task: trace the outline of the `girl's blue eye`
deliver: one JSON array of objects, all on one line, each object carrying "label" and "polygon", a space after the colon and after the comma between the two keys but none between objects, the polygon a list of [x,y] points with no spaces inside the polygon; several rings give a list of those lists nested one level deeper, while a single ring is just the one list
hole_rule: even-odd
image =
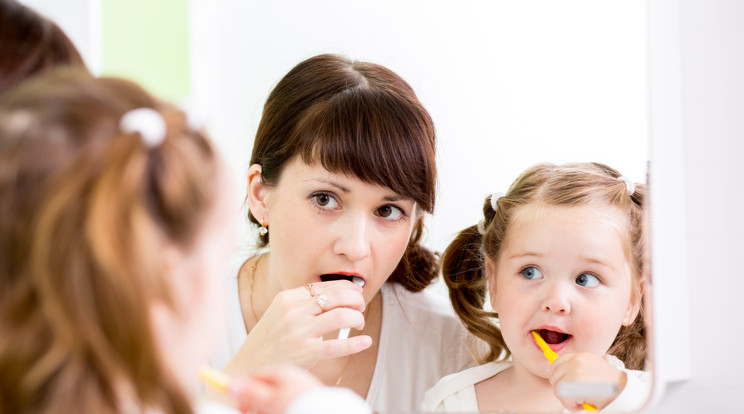
[{"label": "girl's blue eye", "polygon": [[596,276],[589,273],[583,273],[576,278],[576,284],[586,287],[597,287],[600,283],[599,279]]},{"label": "girl's blue eye", "polygon": [[542,272],[538,269],[535,267],[527,267],[523,269],[519,272],[527,279],[532,280],[537,280],[543,278]]},{"label": "girl's blue eye", "polygon": [[321,208],[330,210],[338,207],[338,203],[332,195],[324,193],[320,193],[312,196],[316,204]]},{"label": "girl's blue eye", "polygon": [[401,218],[404,214],[400,208],[390,205],[386,205],[377,209],[376,214],[384,219],[391,220],[397,220]]}]

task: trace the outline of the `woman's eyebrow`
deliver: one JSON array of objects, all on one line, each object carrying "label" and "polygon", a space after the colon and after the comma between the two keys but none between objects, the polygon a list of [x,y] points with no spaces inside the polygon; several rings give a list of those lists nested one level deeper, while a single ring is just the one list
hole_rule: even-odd
[{"label": "woman's eyebrow", "polygon": [[302,181],[307,182],[315,182],[328,185],[335,187],[341,191],[345,193],[349,193],[350,191],[348,188],[336,182],[330,180],[319,178],[309,178]]}]

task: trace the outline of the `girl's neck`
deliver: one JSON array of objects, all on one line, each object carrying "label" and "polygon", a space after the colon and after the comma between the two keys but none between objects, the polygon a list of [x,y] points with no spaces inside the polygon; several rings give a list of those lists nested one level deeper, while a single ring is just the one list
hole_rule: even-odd
[{"label": "girl's neck", "polygon": [[559,401],[554,395],[553,388],[548,379],[537,376],[518,363],[480,383],[476,384],[475,388],[479,411],[488,411],[511,410],[518,412],[530,412],[559,413],[563,411],[563,407]]}]

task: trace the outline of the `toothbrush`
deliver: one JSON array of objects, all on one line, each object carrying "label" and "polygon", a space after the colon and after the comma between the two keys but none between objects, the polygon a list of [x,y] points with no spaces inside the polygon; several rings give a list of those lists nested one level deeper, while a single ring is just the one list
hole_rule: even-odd
[{"label": "toothbrush", "polygon": [[[552,364],[558,357],[557,353],[553,351],[539,334],[537,331],[531,331],[532,334],[541,350],[543,351],[544,355],[548,362]],[[584,410],[588,412],[595,412],[598,410],[593,405],[586,403],[581,403]]]},{"label": "toothbrush", "polygon": [[[348,337],[350,332],[350,328],[341,328],[339,331],[338,338],[336,338],[340,340],[349,338]],[[352,282],[362,287],[363,287],[365,283],[363,278],[356,276],[352,277]]]},{"label": "toothbrush", "polygon": [[229,376],[221,371],[219,371],[208,366],[205,366],[199,369],[198,375],[199,379],[204,383],[221,392],[226,393],[230,389],[231,379]]}]

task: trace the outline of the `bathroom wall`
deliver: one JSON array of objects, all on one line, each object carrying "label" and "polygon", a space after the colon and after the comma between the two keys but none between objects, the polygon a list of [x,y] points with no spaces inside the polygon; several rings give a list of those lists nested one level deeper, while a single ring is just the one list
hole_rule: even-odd
[{"label": "bathroom wall", "polygon": [[[743,412],[741,393],[744,388],[744,359],[740,348],[744,338],[743,321],[744,269],[741,260],[744,255],[744,2],[736,0],[680,0],[671,6],[678,8],[678,32],[680,67],[681,136],[671,143],[673,150],[682,147],[682,170],[677,179],[682,182],[683,206],[668,206],[670,215],[682,210],[684,222],[680,223],[686,230],[686,241],[678,255],[687,273],[688,281],[681,280],[680,292],[689,291],[689,310],[682,309],[677,318],[688,321],[690,333],[690,379],[668,385],[662,399],[648,412],[669,413]],[[659,45],[662,50],[675,47],[676,39],[666,39],[667,44]],[[673,335],[665,343],[674,347]],[[657,353],[664,353],[666,349],[657,349]]]}]

